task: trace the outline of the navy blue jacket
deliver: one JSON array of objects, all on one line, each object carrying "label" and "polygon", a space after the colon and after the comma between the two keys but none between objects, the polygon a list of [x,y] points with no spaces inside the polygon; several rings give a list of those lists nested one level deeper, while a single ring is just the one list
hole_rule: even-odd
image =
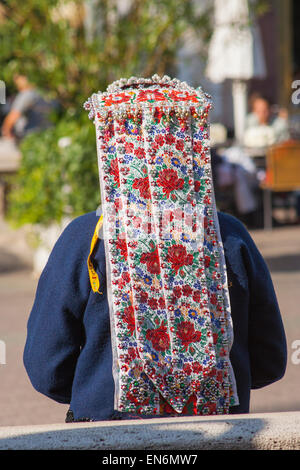
[{"label": "navy blue jacket", "polygon": [[[32,310],[28,322],[27,337],[24,353],[24,364],[33,387],[41,393],[61,403],[69,404],[75,420],[88,419],[96,421],[110,419],[116,416],[113,409],[114,395],[114,384],[112,374],[112,357],[109,313],[105,286],[106,282],[104,242],[98,239],[94,257],[94,262],[103,290],[103,296],[91,290],[87,266],[90,244],[98,218],[95,211],[76,218],[70,223],[59,238],[40,277]],[[282,378],[285,372],[287,357],[286,339],[282,320],[268,268],[245,227],[234,217],[219,212],[220,229],[225,251],[234,333],[234,341],[230,356],[236,378],[240,405],[231,408],[230,413],[249,413],[250,390],[266,386]]]}]

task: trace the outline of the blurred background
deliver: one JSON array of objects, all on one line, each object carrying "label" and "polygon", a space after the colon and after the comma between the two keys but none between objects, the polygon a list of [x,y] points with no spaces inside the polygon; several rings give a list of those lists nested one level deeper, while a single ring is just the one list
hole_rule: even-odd
[{"label": "blurred background", "polygon": [[299,39],[300,3],[295,0],[139,0],[6,0],[0,0],[0,130],[0,402],[0,425],[29,424],[63,422],[67,407],[53,402],[33,390],[23,369],[22,356],[26,333],[26,325],[32,305],[39,276],[54,244],[63,229],[74,217],[98,208],[100,200],[94,129],[82,104],[93,92],[102,91],[114,80],[134,76],[168,75],[183,80],[196,87],[200,86],[212,96],[214,106],[210,116],[212,167],[218,209],[233,214],[246,225],[269,266],[286,328],[289,355],[286,375],[280,382],[252,393],[251,412],[300,410],[300,295],[299,291],[300,271],[300,43]]}]

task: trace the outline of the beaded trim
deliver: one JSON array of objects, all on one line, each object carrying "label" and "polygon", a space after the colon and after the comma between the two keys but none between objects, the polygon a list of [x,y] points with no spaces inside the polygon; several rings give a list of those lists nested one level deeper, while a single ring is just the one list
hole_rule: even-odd
[{"label": "beaded trim", "polygon": [[234,376],[229,358],[233,336],[225,261],[213,192],[210,163],[208,114],[212,101],[200,88],[196,90],[177,80],[155,75],[150,79],[122,79],[110,85],[105,93],[93,94],[84,105],[96,127],[98,159],[104,221],[103,231],[107,259],[108,295],[110,307],[115,387],[115,409],[136,415],[194,414],[228,414],[229,407],[238,403]]}]

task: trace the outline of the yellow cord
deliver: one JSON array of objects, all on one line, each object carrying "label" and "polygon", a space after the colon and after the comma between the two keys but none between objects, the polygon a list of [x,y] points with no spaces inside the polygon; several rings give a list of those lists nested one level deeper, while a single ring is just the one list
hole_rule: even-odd
[{"label": "yellow cord", "polygon": [[99,237],[99,232],[103,224],[103,215],[101,215],[97,223],[93,236],[91,243],[89,256],[87,261],[89,274],[90,281],[92,289],[94,292],[98,292],[99,294],[103,294],[103,293],[99,291],[100,283],[98,275],[95,270],[92,262],[91,257]]}]

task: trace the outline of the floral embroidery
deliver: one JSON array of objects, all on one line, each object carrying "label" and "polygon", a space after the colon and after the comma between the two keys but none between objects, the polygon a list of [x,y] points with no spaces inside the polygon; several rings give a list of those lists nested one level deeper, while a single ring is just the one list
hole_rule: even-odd
[{"label": "floral embroidery", "polygon": [[155,250],[151,252],[145,253],[143,253],[140,259],[141,264],[142,263],[147,265],[147,271],[152,274],[159,274],[160,272],[160,266],[158,253],[158,249],[156,247]]},{"label": "floral embroidery", "polygon": [[96,124],[101,184],[104,196],[103,205],[107,234],[106,246],[108,262],[108,273],[112,283],[108,287],[110,293],[114,362],[114,376],[118,377],[116,388],[116,401],[118,410],[141,415],[219,414],[228,412],[230,405],[237,403],[234,378],[230,372],[229,356],[231,323],[222,247],[218,234],[216,210],[211,197],[211,177],[207,113],[211,105],[206,95],[176,81],[144,79],[137,84],[133,79],[109,87],[105,93],[94,95],[85,105]]},{"label": "floral embroidery", "polygon": [[184,266],[191,265],[193,262],[193,255],[191,254],[187,254],[186,248],[182,245],[172,245],[168,250],[168,260],[171,264],[173,270],[174,269],[177,273],[180,268]]},{"label": "floral embroidery", "polygon": [[132,187],[135,189],[138,189],[140,193],[140,196],[146,199],[149,199],[150,197],[150,192],[149,181],[148,177],[144,177],[146,178],[136,178],[133,183]]},{"label": "floral embroidery", "polygon": [[146,338],[151,341],[153,346],[156,351],[165,351],[169,349],[170,345],[170,340],[169,336],[167,332],[167,328],[163,321],[162,321],[160,326],[157,328],[148,330],[146,334]]},{"label": "floral embroidery", "polygon": [[171,192],[176,190],[178,189],[182,189],[184,184],[184,180],[182,178],[178,178],[178,174],[176,170],[172,169],[164,169],[159,172],[159,176],[157,180],[157,184],[163,188],[163,191],[165,195],[169,198]]},{"label": "floral embroidery", "polygon": [[181,322],[178,326],[177,333],[176,333],[178,337],[181,341],[186,351],[191,342],[192,343],[195,342],[199,342],[201,339],[201,332],[199,331],[196,332],[194,329],[194,325],[190,322],[186,321],[185,322]]}]

